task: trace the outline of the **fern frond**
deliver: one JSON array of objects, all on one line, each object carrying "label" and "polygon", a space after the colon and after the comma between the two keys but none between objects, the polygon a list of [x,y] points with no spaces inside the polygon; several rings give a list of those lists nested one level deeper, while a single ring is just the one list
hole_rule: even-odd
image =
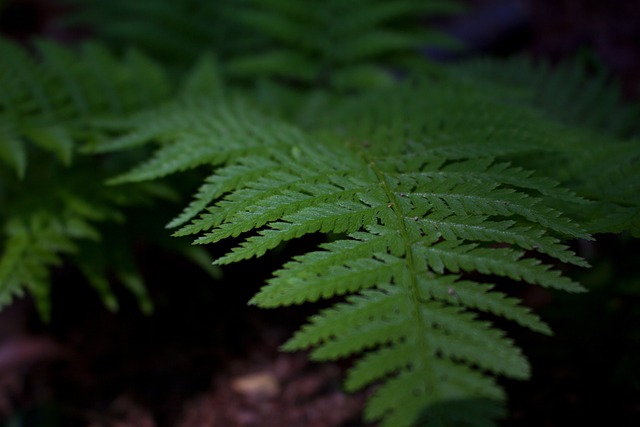
[{"label": "fern frond", "polygon": [[617,137],[627,137],[638,132],[637,117],[640,112],[640,106],[623,102],[617,83],[610,77],[600,64],[593,64],[587,55],[582,55],[572,60],[568,60],[554,66],[544,62],[536,63],[526,57],[517,57],[506,60],[494,60],[486,58],[461,63],[458,68],[459,75],[466,77],[498,90],[504,95],[510,92],[519,96],[555,120],[593,130],[607,133]]},{"label": "fern frond", "polygon": [[[8,305],[15,296],[21,296],[25,287],[35,297],[38,307],[44,319],[48,319],[50,315],[50,268],[61,265],[63,256],[71,255],[78,250],[77,241],[81,239],[98,240],[100,235],[86,217],[68,211],[64,214],[57,216],[46,211],[42,210],[26,214],[12,216],[6,222],[4,232],[5,236],[3,256],[0,262],[0,283],[2,287],[0,293],[0,299],[2,306]],[[71,204],[66,207],[73,210]]]},{"label": "fern frond", "polygon": [[598,70],[581,57],[552,67],[547,64],[535,64],[528,60],[520,58],[507,61],[496,61],[484,60],[463,64],[458,68],[459,75],[473,79],[500,91],[504,97],[514,96],[521,103],[526,102],[541,114],[574,129],[568,132],[560,130],[565,136],[555,142],[557,155],[553,158],[529,158],[524,163],[568,186],[579,195],[591,200],[591,204],[575,206],[567,205],[562,207],[585,219],[588,229],[595,233],[628,231],[635,235],[640,235],[637,218],[640,208],[637,166],[640,153],[637,137],[639,129],[637,123],[640,105],[622,101],[616,82],[611,80],[602,69]]},{"label": "fern frond", "polygon": [[50,315],[49,274],[49,268],[61,264],[61,254],[70,253],[77,249],[72,240],[64,231],[64,226],[45,214],[35,213],[27,218],[16,218],[6,223],[4,232],[7,236],[4,245],[3,255],[0,264],[0,306],[5,307],[16,297],[22,295],[26,286],[35,299],[39,309],[45,319]]},{"label": "fern frond", "polygon": [[[496,291],[492,282],[499,278],[572,292],[584,290],[544,258],[586,267],[586,263],[562,244],[563,239],[590,238],[580,227],[554,208],[560,201],[591,206],[589,202],[545,177],[505,161],[525,152],[553,153],[547,132],[554,124],[539,129],[542,119],[526,110],[515,111],[510,104],[491,101],[481,91],[471,94],[494,113],[480,114],[451,101],[465,89],[443,83],[440,87],[408,85],[395,88],[383,107],[366,97],[335,106],[336,116],[343,113],[344,127],[331,114],[316,121],[309,132],[257,112],[248,104],[217,105],[217,114],[204,113],[200,107],[191,110],[190,118],[172,134],[167,128],[146,141],[162,141],[154,165],[147,170],[162,171],[193,167],[195,163],[184,162],[179,168],[165,152],[198,150],[202,143],[211,151],[198,162],[215,168],[198,192],[194,201],[171,225],[182,225],[176,235],[197,235],[197,244],[209,244],[237,236],[241,242],[215,263],[220,265],[260,256],[284,242],[313,233],[328,233],[338,238],[283,265],[250,302],[262,307],[286,306],[342,296],[345,300],[317,314],[283,347],[289,351],[313,347],[312,356],[320,361],[355,355],[359,360],[346,378],[350,390],[380,382],[377,394],[370,400],[366,415],[371,419],[383,419],[383,425],[408,426],[415,422],[424,408],[447,400],[504,399],[494,377],[501,375],[520,379],[529,377],[528,363],[514,343],[488,321],[477,319],[477,312],[508,319],[536,332],[551,334],[550,328],[516,300]],[[147,178],[136,169],[126,179]],[[502,137],[508,135],[527,135],[513,142]],[[320,124],[334,123],[321,132],[313,132]],[[186,104],[180,104],[180,113],[187,116]],[[416,113],[433,110],[437,117]],[[459,149],[461,143],[475,150]]]},{"label": "fern frond", "polygon": [[0,85],[3,89],[0,99],[0,158],[21,177],[25,176],[28,164],[28,142],[54,154],[64,165],[70,165],[77,148],[77,140],[87,140],[100,138],[100,134],[92,125],[92,121],[102,117],[121,115],[147,105],[152,105],[167,97],[170,87],[164,75],[153,63],[133,51],[122,60],[118,60],[98,45],[87,45],[81,52],[77,53],[50,42],[37,42],[35,57],[14,43],[0,39]]},{"label": "fern frond", "polygon": [[[46,41],[34,42],[33,54],[14,43],[0,39],[0,124],[0,158],[4,163],[0,168],[0,220],[2,224],[0,272],[0,301],[3,306],[26,290],[34,296],[43,320],[51,316],[49,293],[51,286],[50,270],[71,259],[98,291],[109,308],[117,309],[117,302],[106,278],[106,268],[95,268],[91,265],[110,249],[106,246],[89,258],[86,249],[97,242],[104,244],[103,223],[124,219],[123,209],[161,196],[158,184],[144,185],[125,191],[105,188],[102,181],[113,173],[113,159],[100,159],[77,156],[79,145],[102,138],[110,132],[96,126],[95,122],[125,115],[145,106],[154,105],[167,97],[171,88],[164,72],[142,55],[131,51],[119,60],[98,44],[87,44],[77,51]],[[139,298],[143,309],[148,311],[150,307],[139,277],[129,271],[120,275]],[[4,164],[16,172],[17,177],[8,173]]]},{"label": "fern frond", "polygon": [[429,1],[425,2],[407,1],[386,2],[375,0],[347,2],[333,1],[324,2],[320,5],[313,2],[296,2],[289,0],[252,0],[238,10],[235,19],[248,31],[261,34],[264,39],[253,48],[230,60],[227,66],[230,75],[244,77],[277,77],[313,85],[321,84],[340,89],[349,89],[378,86],[391,83],[395,79],[388,68],[418,59],[415,51],[429,43],[454,43],[441,34],[422,28],[415,18],[451,13],[459,9],[454,2]]},{"label": "fern frond", "polygon": [[[0,300],[3,307],[26,291],[34,297],[41,316],[46,320],[51,316],[50,295],[52,283],[50,270],[61,266],[63,262],[71,261],[97,290],[108,308],[117,309],[118,305],[107,278],[107,271],[112,265],[103,260],[112,251],[120,255],[120,261],[113,264],[117,273],[133,262],[125,254],[130,244],[125,242],[115,243],[110,240],[119,233],[112,231],[105,233],[104,224],[119,223],[121,228],[125,219],[130,222],[134,219],[131,214],[125,215],[123,209],[159,198],[156,184],[144,184],[136,188],[129,188],[125,194],[118,190],[105,188],[100,178],[106,179],[106,173],[92,166],[74,164],[73,168],[62,168],[54,163],[50,163],[36,174],[32,172],[22,180],[3,174],[0,202],[3,207],[0,212],[3,228],[0,237]],[[131,272],[134,268],[129,268],[121,275],[126,278],[132,290],[140,299],[141,309],[150,310],[150,302],[140,283],[140,277]]]}]

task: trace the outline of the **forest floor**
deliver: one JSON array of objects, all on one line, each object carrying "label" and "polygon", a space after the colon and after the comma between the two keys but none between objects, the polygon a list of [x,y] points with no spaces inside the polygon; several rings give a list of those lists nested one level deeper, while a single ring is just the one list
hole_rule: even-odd
[{"label": "forest floor", "polygon": [[341,388],[345,365],[310,363],[305,353],[281,353],[278,348],[312,311],[312,307],[265,311],[246,306],[246,302],[263,279],[256,276],[268,272],[267,266],[254,270],[250,278],[241,267],[231,269],[222,282],[212,282],[210,277],[186,262],[161,253],[143,255],[142,265],[149,270],[147,276],[156,305],[154,314],[148,317],[140,313],[133,298],[119,289],[121,308],[116,314],[108,312],[79,274],[69,269],[57,270],[55,280],[58,288],[53,295],[53,318],[49,325],[40,324],[32,302],[23,299],[0,313],[0,413],[20,412],[21,426],[151,427],[156,426],[196,427],[261,426],[321,427],[359,425],[365,394],[346,395]]}]

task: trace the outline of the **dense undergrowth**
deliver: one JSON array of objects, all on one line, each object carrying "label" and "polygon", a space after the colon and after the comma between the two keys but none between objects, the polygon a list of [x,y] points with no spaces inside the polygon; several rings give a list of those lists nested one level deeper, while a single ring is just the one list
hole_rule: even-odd
[{"label": "dense undergrowth", "polygon": [[[598,233],[640,234],[638,107],[621,103],[615,85],[579,60],[552,69],[524,59],[472,61],[446,65],[429,62],[417,52],[428,43],[456,47],[446,36],[425,29],[419,18],[453,13],[459,8],[449,1],[330,1],[319,3],[278,0],[169,3],[149,0],[144,2],[81,2],[72,22],[92,28],[95,38],[76,47],[34,40],[26,48],[8,40],[0,41],[0,218],[3,230],[0,269],[0,303],[4,306],[29,292],[44,319],[50,318],[51,269],[64,263],[75,265],[113,311],[119,306],[110,287],[114,278],[137,297],[142,311],[151,314],[154,306],[135,261],[133,243],[142,240],[166,247],[208,269],[214,281],[229,263],[251,263],[293,240],[324,234],[323,242],[281,264],[249,303],[266,308],[329,300],[330,305],[311,318],[282,348],[289,351],[311,349],[310,358],[321,361],[350,357],[355,362],[344,379],[347,390],[376,386],[363,417],[384,426],[439,425],[491,425],[502,413],[506,397],[499,378],[529,379],[532,371],[526,356],[501,325],[506,321],[549,336],[553,329],[522,303],[512,288],[535,286],[574,293],[587,290],[577,280],[590,264],[572,249],[578,241],[587,246]],[[207,248],[229,240],[230,252],[212,261]],[[156,219],[179,210],[166,229]],[[192,237],[195,247],[168,235]]]}]

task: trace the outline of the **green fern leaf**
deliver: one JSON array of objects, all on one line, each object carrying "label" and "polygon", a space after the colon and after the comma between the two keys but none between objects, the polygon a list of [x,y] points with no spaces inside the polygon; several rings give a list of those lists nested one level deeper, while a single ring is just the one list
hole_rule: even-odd
[{"label": "green fern leaf", "polygon": [[[334,111],[348,121],[344,127],[330,114],[313,122],[310,132],[256,112],[248,103],[225,104],[223,100],[207,104],[182,101],[162,109],[180,115],[179,126],[141,137],[148,125],[142,120],[122,138],[139,138],[136,143],[163,141],[153,161],[126,174],[123,180],[147,179],[203,164],[214,168],[191,204],[169,225],[182,226],[175,235],[197,235],[197,244],[210,244],[234,237],[241,241],[215,263],[222,265],[263,255],[283,243],[313,233],[331,234],[335,239],[284,264],[250,302],[261,307],[277,307],[342,297],[344,301],[320,312],[282,347],[288,351],[312,348],[311,357],[322,361],[351,356],[359,359],[346,378],[349,390],[380,384],[365,413],[370,420],[382,419],[383,425],[411,426],[426,408],[448,401],[504,398],[495,376],[527,379],[530,367],[518,347],[489,321],[477,319],[477,312],[508,319],[536,332],[552,334],[548,326],[515,299],[497,291],[492,282],[499,278],[572,292],[585,290],[543,259],[583,266],[588,265],[561,242],[590,235],[555,208],[563,203],[592,208],[592,203],[546,177],[534,174],[515,163],[523,153],[553,153],[547,130],[556,128],[525,109],[519,111],[509,104],[491,101],[482,90],[470,95],[494,113],[479,114],[471,102],[467,110],[451,101],[469,88],[442,83],[439,87],[405,84],[394,89],[384,107],[371,101],[371,95],[339,104]],[[169,153],[190,153],[199,152],[185,161]],[[436,112],[436,117],[415,114],[423,108]],[[154,128],[156,120],[151,114],[149,128]]]}]

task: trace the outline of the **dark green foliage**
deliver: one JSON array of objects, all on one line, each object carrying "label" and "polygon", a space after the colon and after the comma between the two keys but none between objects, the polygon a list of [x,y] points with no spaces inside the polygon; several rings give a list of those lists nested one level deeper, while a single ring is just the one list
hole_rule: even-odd
[{"label": "dark green foliage", "polygon": [[418,63],[416,52],[427,44],[455,47],[456,43],[441,33],[427,29],[422,22],[425,18],[450,14],[460,9],[459,3],[448,0],[414,1],[358,0],[353,1],[331,0],[318,4],[309,0],[240,0],[167,2],[162,0],[147,0],[135,2],[113,0],[105,1],[67,0],[77,6],[74,21],[84,25],[89,24],[92,31],[115,46],[136,46],[175,68],[184,70],[204,51],[215,52],[223,64],[223,71],[233,78],[252,83],[266,77],[278,77],[290,83],[312,87],[327,86],[344,89],[364,88],[392,82],[396,73]]},{"label": "dark green foliage", "polygon": [[[314,360],[354,359],[345,384],[348,390],[376,386],[365,412],[366,420],[379,420],[383,426],[440,425],[493,425],[505,398],[497,378],[529,379],[530,365],[515,342],[494,323],[507,320],[535,332],[550,335],[552,329],[508,291],[524,284],[571,292],[585,291],[562,270],[589,265],[567,247],[567,242],[602,232],[638,232],[638,148],[629,119],[614,123],[591,107],[601,97],[609,110],[619,106],[608,85],[579,74],[585,92],[557,83],[567,75],[519,63],[499,81],[488,83],[482,67],[471,65],[450,69],[418,65],[421,75],[397,81],[392,71],[418,62],[409,53],[430,39],[408,18],[449,11],[449,2],[300,2],[285,0],[220,2],[210,8],[199,3],[103,3],[104,10],[129,12],[125,21],[105,20],[97,33],[153,51],[152,41],[171,39],[153,52],[161,59],[178,62],[209,48],[220,56],[203,56],[187,77],[178,78],[136,53],[119,60],[94,44],[79,53],[44,43],[33,57],[10,43],[1,43],[0,76],[4,88],[0,113],[2,158],[0,189],[3,257],[0,263],[0,303],[5,304],[28,288],[47,315],[51,267],[71,258],[114,309],[106,272],[111,270],[149,307],[130,247],[140,232],[150,239],[168,201],[185,191],[180,178],[194,174],[201,185],[191,203],[169,223],[176,236],[189,236],[202,246],[233,238],[238,243],[215,263],[220,266],[262,256],[288,242],[312,234],[327,234],[327,241],[279,266],[250,303],[266,308],[330,300],[334,304],[317,313],[282,347],[289,351],[309,349]],[[239,44],[231,48],[199,25],[221,7],[234,8],[233,19],[217,32],[237,28]],[[577,113],[556,109],[550,98],[523,86],[536,81],[560,99],[576,99]],[[193,19],[193,32],[181,31]],[[619,108],[624,117],[634,110]]]},{"label": "dark green foliage", "polygon": [[77,151],[77,141],[95,138],[90,129],[92,121],[110,117],[119,117],[167,98],[171,88],[165,78],[164,73],[143,56],[131,51],[123,61],[118,61],[99,45],[85,45],[80,56],[55,44],[44,42],[37,42],[37,57],[33,58],[16,45],[0,40],[0,85],[3,89],[0,95],[0,158],[15,170],[19,177],[25,177],[28,160],[28,142],[50,152],[64,165],[69,165]]},{"label": "dark green foliage", "polygon": [[530,58],[518,57],[502,60],[489,59],[485,58],[461,63],[458,68],[461,77],[467,77],[504,92],[510,89],[526,98],[531,105],[543,111],[550,118],[587,129],[604,132],[616,137],[625,138],[635,135],[640,131],[637,121],[640,108],[637,104],[625,105],[622,101],[618,87],[605,70],[585,53],[572,60],[552,66],[546,62],[534,62]]},{"label": "dark green foliage", "polygon": [[252,0],[236,14],[238,22],[250,32],[265,35],[265,41],[232,57],[226,67],[231,75],[254,78],[277,77],[289,82],[316,87],[328,86],[335,89],[359,89],[388,84],[394,80],[393,70],[397,72],[416,62],[415,51],[431,43],[456,45],[440,33],[426,30],[419,20],[429,16],[448,14],[458,10],[456,3],[449,1],[408,1],[360,0],[351,1],[331,0],[323,2],[322,8],[310,7],[309,2],[290,0]]},{"label": "dark green foliage", "polygon": [[[544,171],[594,202],[591,206],[592,212],[581,209],[576,213],[588,221],[593,232],[618,232],[629,231],[636,236],[640,235],[640,210],[640,186],[638,170],[640,166],[638,147],[640,104],[623,104],[616,85],[608,77],[605,71],[592,64],[587,54],[553,68],[545,64],[536,64],[524,58],[517,58],[506,61],[484,60],[461,64],[456,72],[463,78],[468,78],[489,88],[498,89],[503,97],[510,91],[520,103],[527,103],[536,111],[548,118],[571,127],[580,132],[577,137],[565,134],[555,143],[560,155],[553,160],[537,158],[527,161],[531,168]],[[601,159],[610,159],[605,164]]]},{"label": "dark green foliage", "polygon": [[234,0],[212,1],[190,0],[175,2],[169,2],[161,0],[144,0],[135,2],[112,0],[65,0],[74,7],[67,25],[85,27],[96,36],[116,49],[134,46],[142,50],[178,70],[188,66],[204,51],[214,51],[222,57],[254,45],[256,37],[248,32],[239,31],[235,19],[238,9],[248,0]]},{"label": "dark green foliage", "polygon": [[[26,289],[35,297],[43,318],[49,318],[50,269],[62,263],[63,258],[71,258],[112,309],[118,308],[105,273],[114,267],[122,283],[138,296],[144,311],[149,311],[151,306],[130,254],[131,234],[124,234],[122,242],[111,245],[104,240],[103,224],[110,222],[123,223],[136,221],[129,211],[125,214],[123,210],[131,207],[159,203],[160,199],[176,199],[174,190],[159,184],[146,184],[124,188],[104,187],[105,180],[127,165],[114,157],[87,157],[80,154],[81,145],[94,143],[108,136],[109,131],[99,130],[94,124],[105,125],[132,112],[166,100],[172,89],[162,70],[139,53],[131,52],[119,61],[99,45],[86,45],[77,53],[48,42],[39,42],[34,56],[27,54],[22,48],[0,39],[0,85],[3,89],[0,95],[0,153],[3,166],[0,170],[0,198],[2,229],[0,272],[0,305],[4,306]],[[112,242],[118,233],[110,232],[109,238]]]}]

